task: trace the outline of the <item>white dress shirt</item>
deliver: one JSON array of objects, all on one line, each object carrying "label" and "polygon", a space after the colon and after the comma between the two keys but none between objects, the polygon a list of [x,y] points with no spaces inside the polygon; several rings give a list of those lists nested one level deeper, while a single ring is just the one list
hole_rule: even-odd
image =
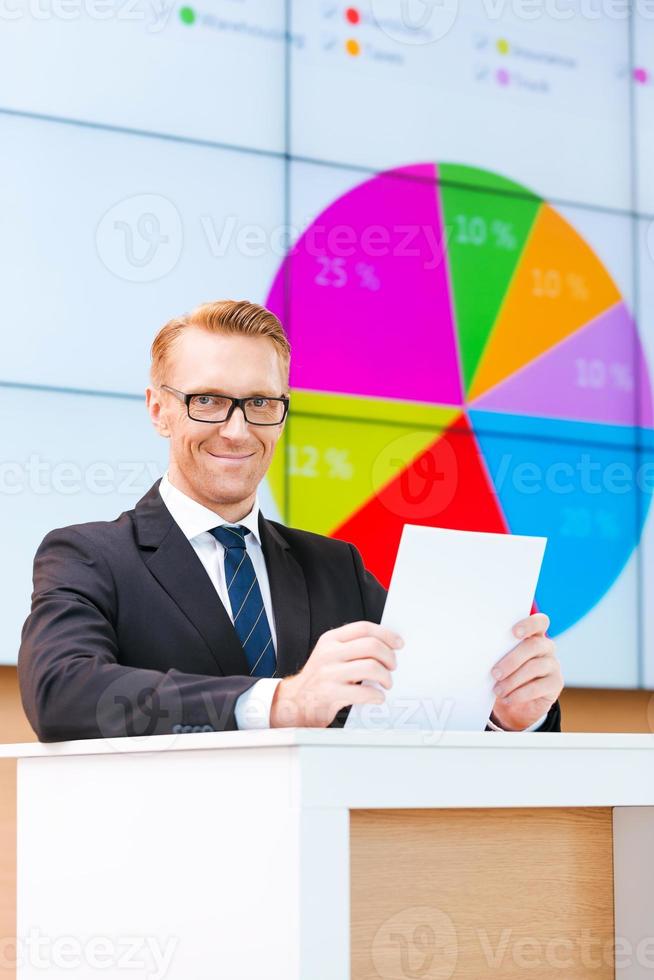
[{"label": "white dress shirt", "polygon": [[[232,623],[234,619],[225,578],[224,561],[225,547],[210,533],[210,529],[226,524],[235,524],[222,518],[172,485],[166,472],[161,481],[159,491],[166,506],[198,556],[229,615]],[[270,712],[274,691],[282,678],[261,678],[237,699],[235,707],[235,718],[238,729],[270,728]],[[246,550],[252,561],[257,578],[270,628],[273,646],[276,652],[277,642],[268,575],[260,539],[258,522],[260,505],[257,494],[251,512],[238,522],[251,532],[245,536]]]},{"label": "white dress shirt", "polygon": [[[197,554],[232,621],[233,615],[225,578],[224,563],[225,548],[209,531],[213,528],[225,524],[235,524],[222,518],[215,512],[205,507],[172,485],[166,472],[161,481],[159,491],[167,508]],[[236,700],[235,718],[238,729],[270,728],[270,712],[275,689],[282,678],[262,678]],[[260,506],[258,494],[250,513],[237,522],[248,528],[251,533],[245,537],[246,548],[254,566],[271,632],[273,645],[276,653],[277,642],[268,575],[260,539],[258,522]],[[524,731],[533,731],[542,725],[547,714]],[[503,731],[490,719],[488,724],[494,731]]]}]

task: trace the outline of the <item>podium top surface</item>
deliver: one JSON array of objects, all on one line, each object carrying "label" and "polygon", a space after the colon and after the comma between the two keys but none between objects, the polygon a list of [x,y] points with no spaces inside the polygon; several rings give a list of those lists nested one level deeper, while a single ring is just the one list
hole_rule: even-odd
[{"label": "podium top surface", "polygon": [[545,750],[549,753],[553,750],[654,750],[654,734],[534,733],[391,731],[376,731],[310,728],[282,728],[275,729],[128,737],[45,743],[36,742],[0,745],[0,758],[52,757],[138,753],[187,752],[227,749],[305,748],[340,749],[351,747],[373,749],[409,748],[436,751],[464,749],[487,750],[510,749]]},{"label": "podium top surface", "polygon": [[223,787],[236,780],[235,801],[255,788],[269,803],[281,794],[303,808],[358,808],[654,806],[654,783],[650,778],[654,756],[654,734],[610,734],[389,731],[286,728],[215,733],[196,733],[0,746],[0,757],[18,759],[19,786],[40,786],[44,795],[61,793],[61,785],[113,785],[116,797],[123,800],[127,785],[135,784],[139,793],[159,780],[167,787],[211,783]]}]

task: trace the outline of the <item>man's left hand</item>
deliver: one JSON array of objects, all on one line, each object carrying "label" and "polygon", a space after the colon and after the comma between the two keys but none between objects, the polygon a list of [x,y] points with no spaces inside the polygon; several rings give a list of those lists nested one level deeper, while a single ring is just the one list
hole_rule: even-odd
[{"label": "man's left hand", "polygon": [[527,728],[548,712],[563,688],[563,678],[555,650],[555,643],[545,635],[550,623],[549,617],[542,613],[536,613],[517,623],[513,629],[513,634],[522,641],[498,661],[492,671],[495,682],[493,690],[496,696],[491,719],[503,729],[518,731]]}]

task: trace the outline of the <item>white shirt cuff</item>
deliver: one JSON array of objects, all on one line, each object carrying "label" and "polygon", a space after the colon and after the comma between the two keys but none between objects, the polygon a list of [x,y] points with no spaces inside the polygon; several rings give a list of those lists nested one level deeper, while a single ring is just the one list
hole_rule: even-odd
[{"label": "white shirt cuff", "polygon": [[[524,729],[515,731],[526,732],[531,732],[537,730],[543,724],[547,717],[548,713],[547,711],[543,716],[530,726]],[[507,731],[495,723],[489,718],[487,725],[494,731]]]},{"label": "white shirt cuff", "polygon": [[236,725],[239,730],[260,729],[270,728],[270,712],[275,691],[282,678],[261,678],[237,699],[235,707],[235,715]]}]

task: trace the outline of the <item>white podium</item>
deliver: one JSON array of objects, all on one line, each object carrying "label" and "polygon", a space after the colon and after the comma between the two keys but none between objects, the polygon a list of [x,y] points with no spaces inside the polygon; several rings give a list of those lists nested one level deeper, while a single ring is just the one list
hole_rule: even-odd
[{"label": "white podium", "polygon": [[386,733],[283,729],[263,732],[212,733],[0,747],[0,756],[18,758],[18,980],[79,978],[177,980],[363,980],[377,978],[614,977],[634,980],[654,975],[654,738],[640,735],[478,734]]}]

